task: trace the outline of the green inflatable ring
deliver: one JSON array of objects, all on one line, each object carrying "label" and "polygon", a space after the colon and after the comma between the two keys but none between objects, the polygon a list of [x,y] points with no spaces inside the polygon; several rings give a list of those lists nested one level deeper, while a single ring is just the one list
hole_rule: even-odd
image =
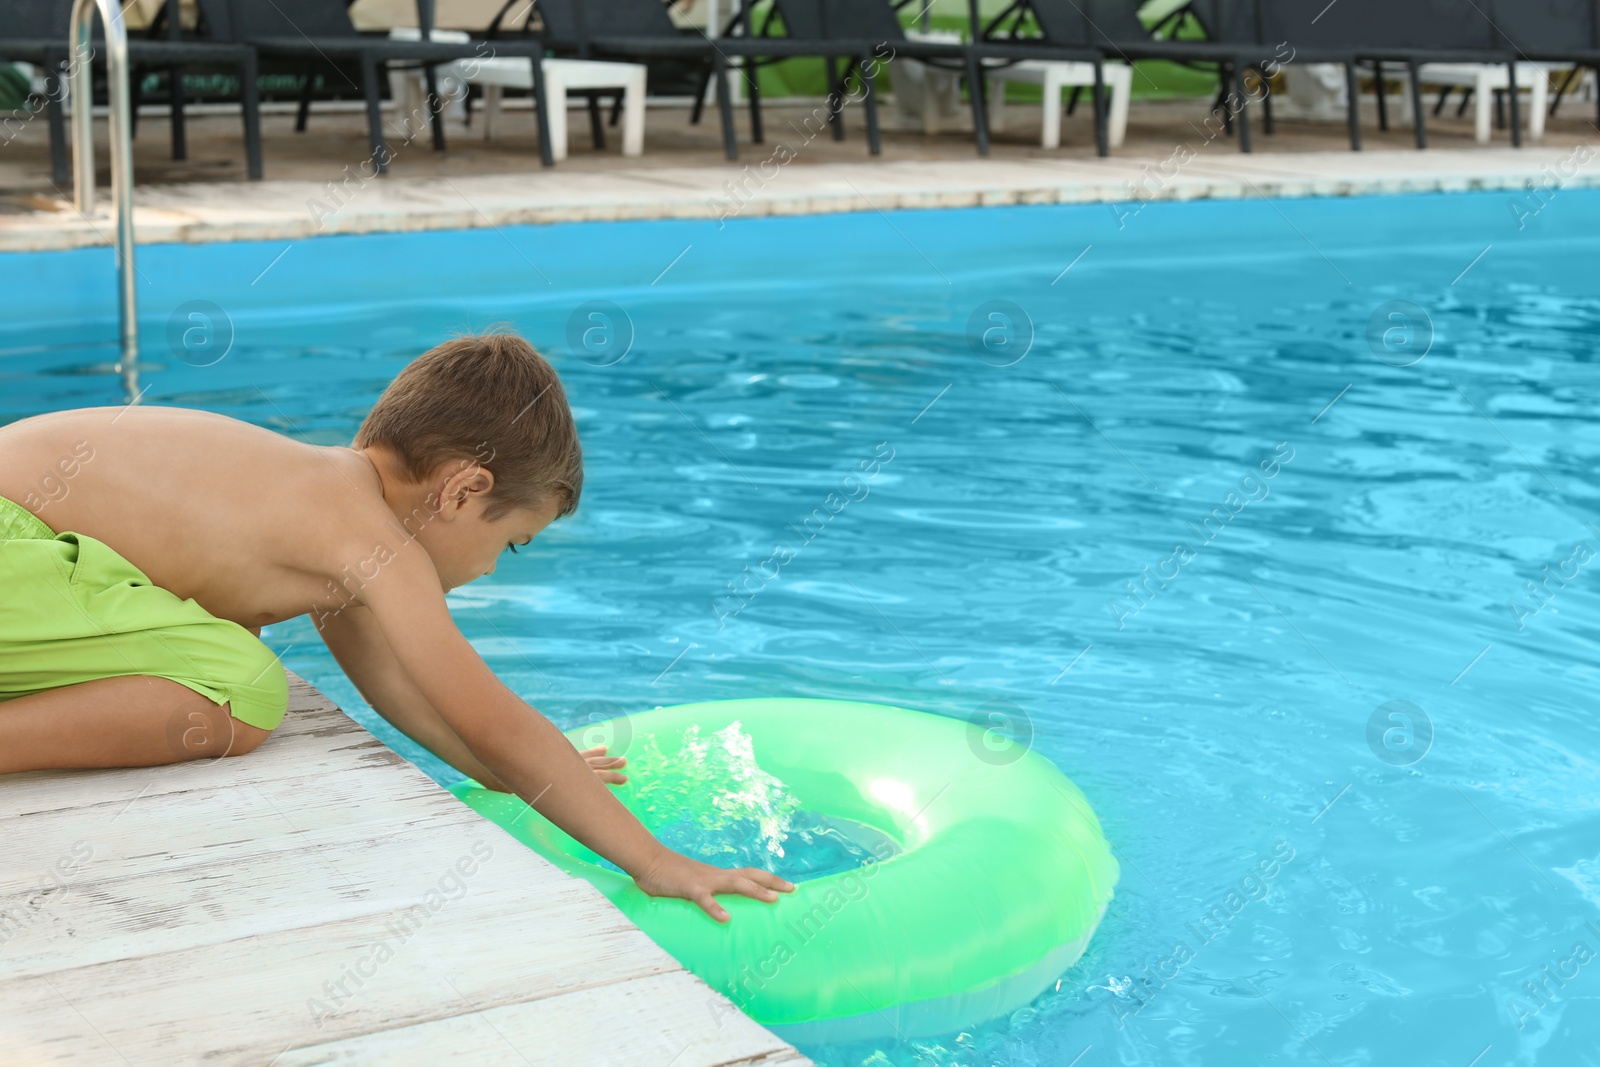
[{"label": "green inflatable ring", "polygon": [[[612,791],[637,814],[635,786],[672,768],[639,761],[640,752],[678,753],[685,731],[695,724],[703,734],[740,721],[759,767],[780,779],[808,811],[854,821],[881,832],[900,850],[887,859],[804,882],[772,904],[734,895],[718,896],[732,920],[720,925],[687,900],[648,897],[626,876],[596,863],[599,857],[511,794],[488,790],[469,779],[450,788],[456,796],[567,872],[589,881],[659,945],[753,1018],[791,1042],[812,1043],[946,1033],[1016,1011],[1051,985],[1082,955],[1112,896],[1120,869],[1083,794],[1044,757],[1018,746],[996,750],[985,728],[943,716],[875,704],[771,697],[663,707],[600,724],[613,733],[611,754],[629,755],[628,782]],[[581,748],[597,743],[594,725],[567,732]]]}]

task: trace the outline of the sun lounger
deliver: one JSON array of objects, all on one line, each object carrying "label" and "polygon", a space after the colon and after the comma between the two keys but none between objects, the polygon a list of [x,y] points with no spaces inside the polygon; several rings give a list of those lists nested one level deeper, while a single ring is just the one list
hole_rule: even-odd
[{"label": "sun lounger", "polygon": [[[183,37],[176,18],[177,0],[167,0],[163,19],[154,27],[162,37],[128,35],[128,52],[136,111],[140,70],[164,70],[168,73],[171,110],[172,157],[177,161],[186,158],[185,115],[181,76],[184,67],[196,65],[224,65],[237,70],[240,82],[240,99],[248,178],[262,178],[261,147],[256,86],[257,54],[249,47],[210,37],[207,19],[213,12],[213,0],[201,3],[201,34]],[[69,29],[71,5],[67,0],[4,0],[3,16],[0,20],[0,58],[37,65],[46,71],[52,176],[57,185],[70,181],[65,122],[66,74],[72,63]],[[95,40],[103,40],[103,30],[95,19]]]},{"label": "sun lounger", "polygon": [[[228,0],[229,37],[254,47],[261,55],[297,59],[306,62],[308,85],[314,68],[331,68],[348,79],[340,63],[353,63],[359,68],[360,86],[367,109],[372,166],[378,174],[386,172],[392,154],[384,133],[380,99],[380,76],[387,63],[420,63],[430,84],[426,119],[432,130],[434,149],[445,149],[444,127],[434,80],[434,67],[457,60],[494,57],[519,57],[529,64],[535,95],[541,159],[546,166],[555,162],[549,134],[541,66],[537,59],[543,55],[544,43],[531,31],[486,41],[398,40],[357,32],[341,0]],[[419,4],[421,25],[432,27],[431,4]],[[298,128],[302,128],[310,97],[304,97]],[[423,116],[406,116],[402,119],[408,129],[413,119],[421,121]]]}]

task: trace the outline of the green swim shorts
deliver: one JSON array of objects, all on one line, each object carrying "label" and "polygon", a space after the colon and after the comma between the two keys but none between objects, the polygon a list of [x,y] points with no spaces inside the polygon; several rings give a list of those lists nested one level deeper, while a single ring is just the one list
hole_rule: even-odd
[{"label": "green swim shorts", "polygon": [[193,599],[178,599],[101,541],[79,533],[56,532],[23,506],[0,496],[0,701],[100,678],[140,675],[168,678],[228,708],[237,720],[270,731],[282,721],[287,707],[287,679],[277,656],[249,631],[235,623],[212,616]]}]

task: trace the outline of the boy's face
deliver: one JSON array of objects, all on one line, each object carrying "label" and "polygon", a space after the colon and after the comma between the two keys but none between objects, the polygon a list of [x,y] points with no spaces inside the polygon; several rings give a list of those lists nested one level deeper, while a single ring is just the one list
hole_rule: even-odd
[{"label": "boy's face", "polygon": [[417,539],[428,553],[446,592],[492,573],[502,555],[512,544],[519,548],[529,542],[553,520],[559,508],[559,501],[553,497],[537,508],[518,508],[493,520],[485,519],[487,491],[468,492],[463,499],[446,497],[447,502],[437,518],[418,531]]}]

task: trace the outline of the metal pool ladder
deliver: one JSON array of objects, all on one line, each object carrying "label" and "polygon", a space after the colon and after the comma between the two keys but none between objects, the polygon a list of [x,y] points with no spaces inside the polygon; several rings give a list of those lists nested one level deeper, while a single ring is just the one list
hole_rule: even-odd
[{"label": "metal pool ladder", "polygon": [[135,284],[131,144],[130,94],[127,37],[122,11],[116,0],[74,0],[69,31],[69,88],[72,111],[72,139],[76,209],[87,218],[94,213],[95,183],[91,69],[93,12],[97,9],[104,25],[108,72],[110,164],[119,296],[120,356],[117,366],[130,405],[138,401],[138,325]]}]

